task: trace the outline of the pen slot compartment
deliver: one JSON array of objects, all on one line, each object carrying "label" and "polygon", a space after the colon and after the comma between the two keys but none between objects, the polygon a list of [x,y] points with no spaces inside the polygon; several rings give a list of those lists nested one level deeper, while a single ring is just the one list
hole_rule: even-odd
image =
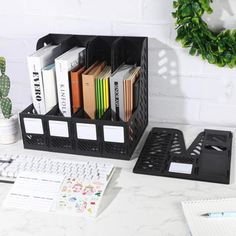
[{"label": "pen slot compartment", "polygon": [[87,67],[91,66],[93,64],[97,61],[101,61],[99,62],[105,61],[107,65],[111,66],[111,51],[112,43],[115,41],[116,37],[112,37],[108,36],[106,37],[98,36],[89,42],[87,49]]},{"label": "pen slot compartment", "polygon": [[137,37],[120,37],[112,43],[112,71],[114,71],[123,63],[130,65],[134,65],[141,66],[142,49],[144,45],[143,44],[144,41],[143,38]]}]

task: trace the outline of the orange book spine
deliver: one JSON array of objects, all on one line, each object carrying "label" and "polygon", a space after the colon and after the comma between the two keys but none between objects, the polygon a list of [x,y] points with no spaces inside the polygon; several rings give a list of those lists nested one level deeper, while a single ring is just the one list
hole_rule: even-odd
[{"label": "orange book spine", "polygon": [[71,87],[71,91],[72,109],[73,113],[77,112],[80,107],[81,107],[83,102],[82,101],[83,97],[82,96],[82,73],[84,72],[85,68],[86,67],[83,67],[76,71],[74,70],[70,72]]},{"label": "orange book spine", "polygon": [[79,108],[81,106],[79,94],[80,94],[79,87],[79,83],[78,74],[76,72],[72,72],[70,73],[71,83],[71,87],[72,103],[72,110],[74,114]]}]

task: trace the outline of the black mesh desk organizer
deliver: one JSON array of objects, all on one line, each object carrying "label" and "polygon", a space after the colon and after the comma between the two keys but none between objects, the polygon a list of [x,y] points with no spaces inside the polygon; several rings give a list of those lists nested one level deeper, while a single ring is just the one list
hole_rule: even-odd
[{"label": "black mesh desk organizer", "polygon": [[[212,182],[229,184],[230,180],[230,167],[231,159],[232,137],[232,133],[228,131],[209,130],[205,130],[199,134],[187,150],[186,150],[182,131],[176,129],[158,128],[153,128],[149,134],[135,166],[133,170],[134,173],[153,175],[171,177],[188,179]],[[192,165],[191,173],[169,172],[171,163],[189,164]]]},{"label": "black mesh desk organizer", "polygon": [[[46,44],[60,45],[61,49],[61,54],[75,46],[86,47],[86,67],[88,67],[98,60],[101,61],[105,60],[111,67],[113,73],[122,63],[131,64],[135,64],[141,67],[141,71],[139,79],[138,98],[137,106],[133,112],[132,116],[128,122],[123,122],[122,120],[116,121],[111,121],[111,111],[109,108],[102,118],[93,120],[89,119],[87,115],[82,108],[75,114],[71,118],[63,117],[60,112],[57,106],[55,107],[45,115],[37,115],[32,104],[28,106],[25,110],[20,113],[20,120],[24,147],[28,149],[33,149],[66,153],[105,157],[128,160],[130,159],[148,123],[148,39],[145,37],[132,37],[80,35],[50,34],[38,40],[36,50],[42,47]],[[96,140],[78,139],[76,127],[76,123],[88,124],[92,124],[96,126]],[[62,121],[68,123],[68,129],[69,137],[56,137],[50,135],[49,124],[50,120]],[[123,131],[124,142],[110,142],[104,141],[104,126],[121,127]],[[25,127],[25,119],[36,119],[42,124],[43,130],[43,134],[31,133],[27,133]]]}]

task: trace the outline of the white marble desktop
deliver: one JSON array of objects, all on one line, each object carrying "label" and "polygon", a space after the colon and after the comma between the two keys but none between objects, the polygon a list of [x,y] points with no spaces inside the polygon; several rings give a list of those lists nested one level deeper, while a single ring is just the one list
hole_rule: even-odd
[{"label": "white marble desktop", "polygon": [[[235,170],[235,141],[233,138],[233,147],[231,167],[231,181],[230,185],[219,184],[163,177],[151,176],[136,174],[131,172],[137,160],[137,156],[140,152],[143,141],[151,127],[155,126],[181,129],[184,133],[185,139],[187,146],[192,142],[199,132],[201,132],[204,128],[196,126],[167,124],[150,124],[135,153],[134,158],[130,161],[125,161],[65,154],[43,152],[23,149],[22,140],[10,146],[0,146],[1,152],[41,155],[48,156],[63,157],[81,160],[87,159],[102,162],[112,163],[117,168],[104,196],[102,202],[100,214],[94,219],[87,219],[75,216],[43,213],[31,211],[0,209],[0,236],[82,236],[185,236],[190,235],[183,213],[181,206],[181,201],[185,200],[230,197],[236,197]],[[0,203],[1,205],[12,185],[8,184],[0,183]],[[215,128],[233,131],[234,135],[236,134],[233,128],[223,127],[211,127],[207,126],[206,128]]]}]

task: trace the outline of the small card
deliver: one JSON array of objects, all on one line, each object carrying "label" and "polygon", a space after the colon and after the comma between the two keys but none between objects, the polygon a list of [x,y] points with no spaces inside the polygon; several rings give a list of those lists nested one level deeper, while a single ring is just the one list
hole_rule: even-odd
[{"label": "small card", "polygon": [[97,138],[96,125],[94,124],[77,123],[76,123],[77,134],[77,138],[80,139],[93,140],[97,140]]},{"label": "small card", "polygon": [[17,208],[29,210],[36,210],[46,212],[53,210],[57,198],[58,192],[63,181],[64,177],[59,175],[52,174],[25,172],[21,172],[15,182],[6,199],[3,204],[3,207],[10,208]]},{"label": "small card", "polygon": [[124,143],[124,128],[119,126],[114,126],[104,125],[103,128],[104,136],[104,140],[105,142],[109,142]]},{"label": "small card", "polygon": [[44,134],[43,126],[42,124],[42,120],[38,118],[26,118],[22,119],[24,120],[25,131],[26,133],[35,134]]},{"label": "small card", "polygon": [[179,173],[186,174],[190,174],[192,173],[192,169],[193,165],[191,164],[183,163],[171,162],[169,169],[169,172]]},{"label": "small card", "polygon": [[68,123],[64,121],[49,120],[49,126],[50,134],[51,136],[64,137],[68,138],[69,136]]}]

